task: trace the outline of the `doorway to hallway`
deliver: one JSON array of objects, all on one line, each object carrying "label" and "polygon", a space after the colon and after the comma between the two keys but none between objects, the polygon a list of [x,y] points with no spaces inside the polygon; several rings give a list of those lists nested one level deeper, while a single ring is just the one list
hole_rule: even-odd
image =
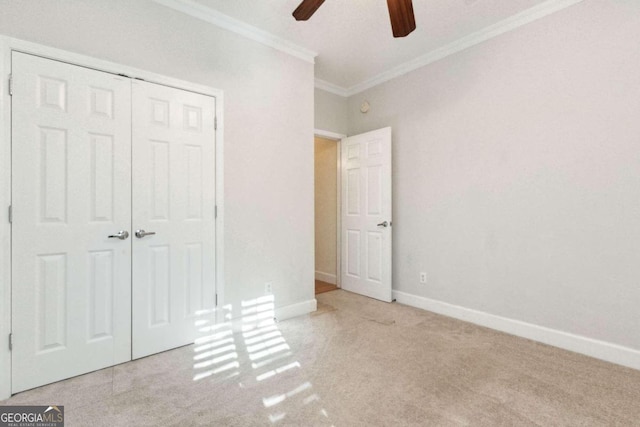
[{"label": "doorway to hallway", "polygon": [[332,291],[339,288],[339,264],[340,242],[339,235],[340,229],[339,224],[340,214],[339,181],[340,140],[333,139],[323,136],[316,135],[314,139],[314,189],[315,211],[315,294]]},{"label": "doorway to hallway", "polygon": [[388,127],[349,137],[329,133],[327,139],[316,130],[314,165],[315,171],[315,280],[349,291],[387,302],[392,302],[392,224],[391,128]]}]

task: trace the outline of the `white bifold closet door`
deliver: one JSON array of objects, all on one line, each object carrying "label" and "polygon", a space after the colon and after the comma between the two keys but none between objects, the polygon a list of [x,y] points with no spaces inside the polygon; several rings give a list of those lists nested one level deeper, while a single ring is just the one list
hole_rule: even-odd
[{"label": "white bifold closet door", "polygon": [[12,358],[12,391],[17,392],[130,360],[131,354],[131,241],[107,237],[118,232],[131,230],[131,82],[126,78],[16,52],[12,54],[13,91],[12,104],[12,322],[13,345]]},{"label": "white bifold closet door", "polygon": [[190,343],[213,322],[215,305],[215,98],[16,52],[12,54],[13,95],[12,100],[12,389],[14,393]]},{"label": "white bifold closet door", "polygon": [[212,321],[215,303],[215,98],[142,81],[133,81],[133,195],[132,200],[134,236],[137,230],[154,233],[143,237],[133,237],[133,359],[194,342],[199,330]]}]

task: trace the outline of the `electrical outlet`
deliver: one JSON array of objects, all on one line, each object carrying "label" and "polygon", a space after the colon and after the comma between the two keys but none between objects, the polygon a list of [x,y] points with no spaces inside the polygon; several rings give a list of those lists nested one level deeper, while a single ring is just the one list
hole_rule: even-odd
[{"label": "electrical outlet", "polygon": [[421,272],[420,275],[420,283],[422,284],[426,284],[427,282],[427,273],[425,272]]},{"label": "electrical outlet", "polygon": [[266,282],[265,285],[265,294],[272,294],[273,292],[273,283],[271,282]]}]

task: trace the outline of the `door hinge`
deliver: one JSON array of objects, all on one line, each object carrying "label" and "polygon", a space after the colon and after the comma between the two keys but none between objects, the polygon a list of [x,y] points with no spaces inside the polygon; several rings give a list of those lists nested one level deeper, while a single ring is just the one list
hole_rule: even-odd
[{"label": "door hinge", "polygon": [[217,205],[215,205],[214,210],[214,218],[217,219],[218,215],[218,210]]},{"label": "door hinge", "polygon": [[9,95],[11,96],[13,95],[12,82],[12,74],[9,74],[8,87]]},{"label": "door hinge", "polygon": [[11,204],[8,208],[8,219],[9,223],[12,223],[13,217],[12,212],[12,208]]},{"label": "door hinge", "polygon": [[9,350],[11,351],[13,347],[13,343],[12,334],[11,332],[9,335]]},{"label": "door hinge", "polygon": [[218,304],[218,295],[216,292],[215,297],[215,305],[217,308]]},{"label": "door hinge", "polygon": [[214,130],[217,130],[217,116],[218,115],[214,116]]}]

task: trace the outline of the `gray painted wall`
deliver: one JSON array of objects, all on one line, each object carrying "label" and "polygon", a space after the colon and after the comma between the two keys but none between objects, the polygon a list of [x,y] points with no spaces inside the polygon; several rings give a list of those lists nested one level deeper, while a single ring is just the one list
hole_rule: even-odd
[{"label": "gray painted wall", "polygon": [[[640,48],[640,1],[587,1],[349,98],[349,135],[389,126],[393,128],[394,186],[394,288],[408,293],[617,344],[640,350]],[[358,108],[363,99],[369,100],[372,110],[364,116]],[[428,272],[428,285],[419,285],[420,271]]]},{"label": "gray painted wall", "polygon": [[22,1],[0,0],[0,33],[6,35],[143,69],[224,90],[225,100],[225,244],[226,302],[237,307],[240,301],[264,295],[264,282],[272,280],[277,307],[314,299],[314,251],[313,168],[300,166],[313,164],[313,65],[252,41],[146,0],[74,0]]},{"label": "gray painted wall", "polygon": [[323,130],[346,135],[348,130],[347,120],[348,116],[347,109],[347,98],[330,93],[320,89],[315,89],[315,129]]}]

